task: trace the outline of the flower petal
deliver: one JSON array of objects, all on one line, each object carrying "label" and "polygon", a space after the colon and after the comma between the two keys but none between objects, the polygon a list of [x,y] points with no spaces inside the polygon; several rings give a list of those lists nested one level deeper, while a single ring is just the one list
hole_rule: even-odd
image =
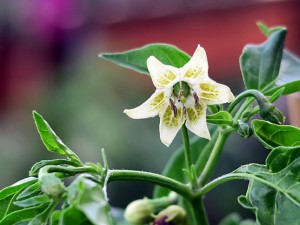
[{"label": "flower petal", "polygon": [[206,108],[207,108],[206,104],[204,104],[200,102],[198,107],[194,104],[186,104],[186,111],[187,117],[186,124],[185,124],[187,128],[198,136],[209,140],[211,139],[209,131],[207,126],[206,119]]},{"label": "flower petal", "polygon": [[165,65],[163,64],[157,59],[153,56],[150,56],[147,60],[147,66],[154,85],[155,85],[156,88],[160,88],[171,87],[176,83],[177,83],[179,78],[178,73],[179,73],[179,69],[174,67]]},{"label": "flower petal", "polygon": [[229,87],[225,85],[217,83],[209,78],[205,78],[207,79],[201,81],[199,84],[198,88],[197,93],[202,101],[205,101],[207,105],[216,104],[221,104],[233,101],[234,100],[234,96],[231,91]]},{"label": "flower petal", "polygon": [[192,57],[188,63],[183,66],[180,70],[181,78],[182,80],[191,83],[193,83],[202,79],[208,77],[208,65],[206,53],[204,49],[198,45],[198,46]]},{"label": "flower petal", "polygon": [[160,90],[156,90],[154,94],[145,102],[141,105],[133,109],[129,109],[124,110],[124,114],[125,113],[130,117],[134,119],[141,119],[146,118],[153,117],[159,114],[159,113],[165,106],[168,103],[165,97],[165,92]]},{"label": "flower petal", "polygon": [[170,105],[168,105],[165,109],[165,110],[160,113],[160,137],[162,142],[167,146],[169,146],[184,123],[185,119],[183,115],[182,107],[177,107],[177,113],[176,117],[175,117]]}]

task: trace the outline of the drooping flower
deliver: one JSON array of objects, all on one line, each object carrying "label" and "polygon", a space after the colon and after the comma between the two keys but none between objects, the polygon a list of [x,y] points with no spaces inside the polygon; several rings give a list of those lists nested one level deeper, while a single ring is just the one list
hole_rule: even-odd
[{"label": "drooping flower", "polygon": [[178,68],[169,65],[165,65],[153,56],[150,56],[147,60],[147,66],[154,85],[157,89],[148,100],[136,108],[123,110],[128,116],[134,119],[141,119],[153,117],[159,115],[160,119],[160,124],[159,128],[161,141],[167,146],[169,146],[184,123],[189,130],[199,136],[210,140],[210,134],[206,122],[206,111],[207,105],[220,104],[233,101],[234,97],[231,91],[226,85],[220,84],[210,79],[208,75],[208,68],[207,57],[204,49],[199,44],[197,48],[189,62],[182,67]]}]

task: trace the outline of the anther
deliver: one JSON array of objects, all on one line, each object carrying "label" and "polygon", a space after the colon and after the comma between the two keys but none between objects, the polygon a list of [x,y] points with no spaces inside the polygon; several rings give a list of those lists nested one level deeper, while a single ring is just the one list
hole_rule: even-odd
[{"label": "anther", "polygon": [[169,100],[171,108],[171,109],[173,112],[175,118],[177,115],[177,109],[175,105],[173,100],[170,98]]},{"label": "anther", "polygon": [[195,102],[197,108],[200,108],[199,98],[197,94],[195,93],[197,92],[193,92],[193,95]]},{"label": "anther", "polygon": [[183,92],[181,88],[178,95],[178,102],[182,101],[181,100],[181,96],[182,98]]}]

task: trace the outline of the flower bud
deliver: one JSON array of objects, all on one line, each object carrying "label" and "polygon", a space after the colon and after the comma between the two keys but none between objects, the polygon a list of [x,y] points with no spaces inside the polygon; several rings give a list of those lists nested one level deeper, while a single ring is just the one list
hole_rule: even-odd
[{"label": "flower bud", "polygon": [[250,137],[253,133],[253,131],[251,127],[248,127],[250,126],[246,123],[240,120],[239,119],[237,124],[238,128],[237,131],[240,136],[246,139]]},{"label": "flower bud", "polygon": [[132,202],[127,206],[124,215],[126,220],[130,223],[135,225],[139,225],[149,223],[153,221],[154,207],[152,201],[146,198],[142,199],[140,199]]},{"label": "flower bud", "polygon": [[39,180],[42,191],[50,197],[52,198],[56,198],[60,196],[61,194],[65,192],[65,187],[62,181],[52,173],[48,173],[46,174],[41,175],[43,176],[39,176]]},{"label": "flower bud", "polygon": [[277,124],[283,124],[285,120],[285,117],[279,109],[274,106],[274,105],[267,101],[262,102],[264,103],[259,103],[260,109],[260,114],[262,118],[270,122]]},{"label": "flower bud", "polygon": [[154,225],[185,225],[186,223],[186,213],[184,210],[184,209],[177,205],[170,205],[170,206],[163,210],[159,212],[159,213],[156,217],[155,215],[155,220],[153,224]]}]

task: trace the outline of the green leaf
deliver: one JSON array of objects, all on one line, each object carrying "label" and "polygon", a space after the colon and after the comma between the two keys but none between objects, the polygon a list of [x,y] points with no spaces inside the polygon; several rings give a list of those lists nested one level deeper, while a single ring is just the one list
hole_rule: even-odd
[{"label": "green leaf", "polygon": [[253,120],[252,122],[252,126],[254,131],[254,135],[258,138],[259,141],[263,143],[266,148],[270,148],[271,149],[276,147],[281,146],[291,147],[300,145],[300,130],[299,128],[288,125],[279,125],[271,123],[266,121],[260,120]]},{"label": "green leaf", "polygon": [[171,65],[175,67],[181,67],[186,64],[190,60],[190,56],[185,53],[174,46],[166,44],[151,44],[143,47],[121,53],[115,53],[111,54],[111,53],[100,54],[99,56],[109,61],[126,68],[131,69],[140,73],[149,75],[146,63],[148,58],[151,56],[154,56],[163,63],[167,65]]},{"label": "green leaf", "polygon": [[244,83],[247,89],[256,89],[264,92],[268,89],[274,85],[279,73],[280,66],[286,33],[285,29],[279,30],[271,34],[267,41],[265,43],[258,45],[246,45],[243,50],[242,54],[240,58],[240,64],[242,72]]},{"label": "green leaf", "polygon": [[30,177],[19,181],[16,183],[10,186],[5,188],[0,191],[0,200],[1,200],[13,194],[27,186],[28,186],[36,182],[37,182],[38,179],[36,178]]},{"label": "green leaf", "polygon": [[109,207],[107,198],[105,193],[103,192],[104,188],[99,184],[95,182],[84,176],[79,176],[69,187],[68,204],[75,206],[77,210],[81,211],[88,219],[92,224],[97,225],[113,225],[113,220],[109,213]]},{"label": "green leaf", "polygon": [[58,203],[58,201],[52,201],[46,209],[39,214],[37,215],[32,219],[28,225],[46,225],[48,220],[50,217],[50,216],[57,205]]},{"label": "green leaf", "polygon": [[28,221],[28,222],[38,214],[45,210],[47,207],[47,205],[42,205],[36,207],[28,208],[16,211],[13,212],[9,214],[0,221],[0,225],[18,225],[22,222]]},{"label": "green leaf", "polygon": [[214,114],[208,115],[206,117],[207,122],[210,123],[217,124],[221,124],[232,125],[233,122],[232,117],[230,113],[226,111],[220,111]]},{"label": "green leaf", "polygon": [[13,195],[9,195],[11,196],[7,196],[6,198],[0,200],[0,222],[6,214],[7,210],[12,202],[13,197],[15,196]]},{"label": "green leaf", "polygon": [[[55,224],[60,225],[93,225],[87,218],[85,214],[76,208],[75,205],[73,205],[65,209],[59,213],[56,212],[55,218],[52,219],[52,222],[53,221],[51,225],[54,225],[55,220],[59,220],[59,222]],[[60,218],[57,218],[58,217]]]},{"label": "green leaf", "polygon": [[239,197],[239,201],[243,207],[252,209],[256,215],[257,219],[257,224],[279,225],[283,224],[296,225],[300,224],[300,218],[294,216],[300,214],[300,185],[299,181],[300,163],[300,158],[291,163],[289,166],[278,173],[271,173],[265,166],[252,164],[253,165],[243,166],[235,172],[246,173],[254,178],[250,182],[246,196]]},{"label": "green leaf", "polygon": [[271,151],[266,160],[266,162],[268,166],[269,169],[274,173],[278,172],[282,170],[290,164],[296,159],[299,159],[300,157],[300,146],[293,147],[289,147],[279,146]]},{"label": "green leaf", "polygon": [[239,199],[240,204],[244,207],[250,209],[256,214],[257,224],[280,225],[284,224],[295,225],[300,224],[300,217],[294,216],[300,214],[300,146],[295,147],[280,147],[273,149],[266,161],[267,165],[250,164],[241,167],[233,172],[236,174],[242,174],[250,181],[247,192],[245,196],[240,196]]},{"label": "green leaf", "polygon": [[25,199],[20,201],[16,201],[13,203],[19,207],[23,207],[23,208],[27,207],[31,207],[36,206],[43,204],[50,203],[50,198],[46,195],[37,195],[39,196],[34,196],[30,198]]},{"label": "green leaf", "polygon": [[283,87],[285,88],[283,92],[284,96],[285,95],[293,93],[300,91],[300,73],[299,75],[300,67],[300,59],[291,53],[284,49],[283,53],[279,75],[273,87],[272,87],[265,92],[266,95],[270,95],[272,94],[279,89]]},{"label": "green leaf", "polygon": [[[214,144],[217,138],[218,134],[217,126],[211,126],[210,132],[212,135],[211,141],[195,136],[195,137],[191,139],[191,150],[193,162],[195,165],[196,173],[199,174],[203,169],[207,161]],[[182,146],[177,150],[176,150],[170,158],[166,165],[162,174],[169,177],[181,182],[187,182],[185,179],[184,173],[182,170],[185,166],[184,151],[184,147]],[[156,186],[154,190],[154,198],[166,196],[171,192],[167,189],[159,186]]]},{"label": "green leaf", "polygon": [[79,159],[77,155],[64,144],[51,128],[49,124],[44,120],[42,116],[37,113],[37,112],[33,111],[33,115],[37,129],[43,142],[45,146],[49,151],[57,153],[63,156],[67,156],[70,160],[74,162],[78,165],[82,164]]},{"label": "green leaf", "polygon": [[[299,72],[300,68],[300,59],[288,51],[284,49],[279,73],[279,75],[274,86],[264,93],[267,95],[270,95],[280,88],[285,87],[285,89],[283,93],[285,95],[300,91],[300,76]],[[257,24],[259,28],[262,32],[264,34],[268,37],[269,36],[276,31],[285,30],[286,28],[282,26],[271,27],[269,28],[264,24],[261,22],[257,23]]]},{"label": "green leaf", "polygon": [[17,200],[21,200],[21,199],[34,195],[32,194],[36,194],[40,192],[41,192],[40,184],[41,183],[37,182],[30,185],[27,187],[18,195]]},{"label": "green leaf", "polygon": [[5,188],[0,191],[0,220],[7,214],[12,211],[16,209],[17,207],[12,204],[15,200],[19,194],[25,187],[35,182],[37,182],[37,179],[35,178],[26,178],[10,186]]}]

